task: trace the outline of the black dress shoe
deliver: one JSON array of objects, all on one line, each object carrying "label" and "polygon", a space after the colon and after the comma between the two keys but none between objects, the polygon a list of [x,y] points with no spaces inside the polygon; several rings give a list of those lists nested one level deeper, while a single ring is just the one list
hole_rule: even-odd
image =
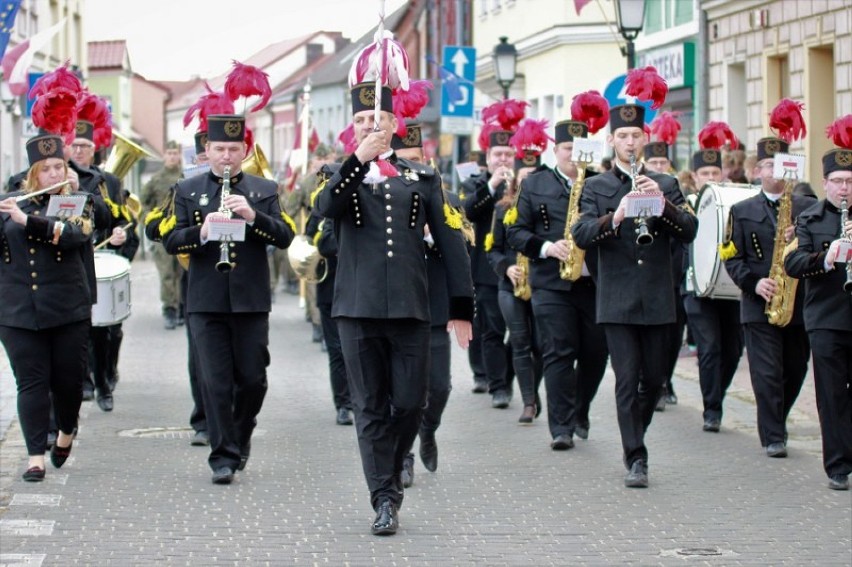
[{"label": "black dress shoe", "polygon": [[191,440],[190,444],[193,446],[209,446],[209,434],[205,430],[196,431]]},{"label": "black dress shoe", "polygon": [[373,535],[394,535],[398,528],[397,506],[390,500],[385,500],[379,506],[377,510],[376,516],[371,526],[371,531]]},{"label": "black dress shoe", "polygon": [[648,488],[648,468],[645,462],[641,459],[634,462],[631,466],[629,471],[625,477],[624,481],[625,487],[636,488]]},{"label": "black dress shoe", "polygon": [[93,388],[84,386],[83,388],[82,399],[84,401],[91,401],[95,399],[95,393]]},{"label": "black dress shoe", "polygon": [[214,484],[231,484],[234,478],[234,471],[228,467],[220,467],[214,471],[211,479]]},{"label": "black dress shoe", "polygon": [[336,424],[341,426],[348,425],[353,425],[353,421],[350,410],[342,407],[337,410]]},{"label": "black dress shoe", "polygon": [[590,423],[583,423],[575,426],[575,433],[580,439],[587,440],[589,436]]},{"label": "black dress shoe", "polygon": [[412,454],[407,454],[403,461],[403,467],[401,473],[401,480],[404,488],[408,488],[412,486],[414,481],[414,458]]},{"label": "black dress shoe", "polygon": [[665,411],[666,407],[665,393],[658,398],[655,408],[655,411],[660,412],[661,412]]},{"label": "black dress shoe", "polygon": [[73,439],[71,443],[68,447],[60,447],[55,443],[50,452],[50,459],[55,468],[61,468],[69,457],[73,446]]},{"label": "black dress shoe", "polygon": [[100,409],[105,412],[109,412],[113,411],[114,407],[113,397],[110,393],[105,395],[99,395],[97,398],[97,403]]},{"label": "black dress shoe", "polygon": [[831,475],[829,479],[828,487],[833,490],[844,491],[849,490],[849,481],[847,475]]},{"label": "black dress shoe", "polygon": [[45,469],[37,466],[34,466],[29,468],[23,473],[22,477],[24,481],[29,482],[40,482],[44,480],[45,476]]},{"label": "black dress shoe", "polygon": [[477,394],[486,393],[488,390],[488,385],[486,381],[480,380],[475,380],[474,385],[472,392]]},{"label": "black dress shoe", "polygon": [[419,453],[423,464],[426,469],[431,472],[435,472],[437,470],[438,462],[438,449],[435,438],[434,432],[423,432],[421,429],[420,436],[420,446]]},{"label": "black dress shoe", "polygon": [[522,411],[522,413],[518,420],[519,423],[524,424],[529,424],[533,423],[535,416],[536,412],[536,408],[534,404],[529,405],[525,405]]},{"label": "black dress shoe", "polygon": [[504,391],[498,391],[493,394],[492,399],[492,407],[498,409],[503,409],[508,408],[510,401],[510,397],[508,393]]},{"label": "black dress shoe", "polygon": [[555,437],[554,437],[550,445],[551,449],[555,451],[561,451],[570,449],[574,447],[574,442],[571,435],[567,434],[561,434]]},{"label": "black dress shoe", "polygon": [[721,423],[720,419],[716,418],[708,418],[704,420],[703,431],[708,432],[719,432]]},{"label": "black dress shoe", "polygon": [[671,405],[677,405],[678,401],[678,397],[677,396],[674,392],[670,392],[665,395],[665,400],[666,404]]},{"label": "black dress shoe", "polygon": [[241,471],[245,469],[248,460],[250,456],[251,448],[251,444],[249,440],[240,452],[240,462],[237,468],[238,471]]},{"label": "black dress shoe", "polygon": [[774,458],[783,458],[787,457],[787,450],[785,444],[780,442],[772,443],[766,446],[766,450],[767,456]]}]

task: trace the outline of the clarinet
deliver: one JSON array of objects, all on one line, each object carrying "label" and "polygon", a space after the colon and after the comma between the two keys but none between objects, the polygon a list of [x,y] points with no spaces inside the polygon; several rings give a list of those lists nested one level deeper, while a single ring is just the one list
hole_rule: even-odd
[{"label": "clarinet", "polygon": [[[847,200],[844,198],[841,202],[841,235],[843,239],[848,241],[852,240],[852,234],[845,232],[845,227],[849,220],[849,208]],[[843,286],[843,290],[848,293],[852,294],[852,261],[846,263],[846,268],[847,278]]]},{"label": "clarinet", "polygon": [[[223,174],[223,178],[221,194],[220,205],[218,212],[225,215],[228,219],[232,217],[232,212],[225,205],[225,200],[230,194],[230,165],[224,167]],[[215,267],[219,273],[228,273],[234,268],[235,264],[229,261],[229,254],[230,246],[228,241],[222,241],[220,244],[220,258]]]},{"label": "clarinet", "polygon": [[[644,214],[641,214],[636,220],[636,230],[637,237],[635,241],[637,245],[651,245],[654,241],[654,237],[649,231],[647,224],[646,218]],[[632,186],[631,191],[635,192],[638,191],[636,184],[637,166],[635,153],[631,153],[630,156],[631,180]]]}]

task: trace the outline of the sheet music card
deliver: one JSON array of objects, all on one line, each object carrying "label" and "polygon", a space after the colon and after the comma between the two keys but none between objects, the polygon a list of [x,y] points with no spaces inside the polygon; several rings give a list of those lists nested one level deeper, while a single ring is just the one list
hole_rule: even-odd
[{"label": "sheet music card", "polygon": [[841,240],[839,244],[837,257],[835,262],[844,263],[852,263],[852,241],[845,240]]},{"label": "sheet music card", "polygon": [[584,138],[574,138],[573,143],[571,161],[588,163],[600,163],[603,158],[604,150],[604,146],[603,141]]},{"label": "sheet music card", "polygon": [[799,155],[778,153],[774,155],[774,161],[773,178],[778,179],[784,179],[791,178],[797,180],[805,179],[805,156]]},{"label": "sheet music card", "polygon": [[480,173],[480,166],[475,162],[471,161],[462,163],[456,165],[456,171],[458,175],[460,181],[464,181],[472,175]]},{"label": "sheet music card", "polygon": [[624,196],[627,200],[625,217],[629,218],[644,217],[658,217],[662,215],[665,204],[665,199],[663,193],[659,191],[639,192],[641,191],[633,191]]},{"label": "sheet music card", "polygon": [[230,219],[218,218],[209,220],[208,241],[241,242],[245,240],[245,234],[246,222],[242,219]]},{"label": "sheet music card", "polygon": [[75,194],[73,195],[51,195],[49,201],[46,216],[61,218],[69,218],[73,216],[82,216],[86,202],[88,198],[88,194]]}]

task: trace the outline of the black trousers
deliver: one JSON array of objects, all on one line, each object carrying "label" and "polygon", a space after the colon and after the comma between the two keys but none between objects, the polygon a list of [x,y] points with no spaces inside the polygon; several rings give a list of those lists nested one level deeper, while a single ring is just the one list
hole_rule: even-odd
[{"label": "black trousers", "polygon": [[744,342],[740,317],[740,302],[732,300],[701,298],[686,296],[684,301],[697,348],[700,386],[702,394],[705,419],[721,419],[723,414],[723,400],[732,381],[742,355]]},{"label": "black trousers", "polygon": [[51,417],[51,392],[53,401],[55,419],[59,430],[70,435],[77,426],[79,410],[82,402],[82,383],[87,370],[88,345],[90,324],[89,319],[56,327],[36,331],[4,326],[0,326],[0,339],[7,353],[17,386],[17,411],[29,455],[45,455],[48,430]]},{"label": "black trousers", "polygon": [[473,335],[468,348],[468,360],[473,376],[474,382],[487,382],[487,376],[484,365],[482,349],[482,317],[480,313],[475,311],[472,327]]},{"label": "black trousers", "polygon": [[239,464],[241,454],[247,454],[250,446],[251,436],[267,390],[266,369],[269,365],[268,336],[269,328],[268,313],[219,314],[215,313],[190,313],[188,318],[197,354],[197,364],[206,414],[211,451],[208,461],[212,470],[225,466],[235,470]]},{"label": "black trousers", "polygon": [[617,415],[624,453],[624,463],[628,470],[636,460],[648,460],[648,452],[644,442],[644,435],[651,422],[657,400],[666,380],[666,358],[663,354],[672,325],[640,325],[606,324],[604,326],[612,364],[616,379],[616,393]]},{"label": "black trousers", "polygon": [[422,409],[426,400],[430,360],[430,326],[428,322],[411,319],[370,319],[336,318],[348,378],[363,469],[374,509],[387,498],[400,507],[403,500],[401,474],[404,457],[412,446],[419,429]]},{"label": "black trousers", "polygon": [[552,438],[564,434],[573,435],[577,424],[588,427],[590,406],[604,375],[608,353],[606,336],[602,327],[595,322],[596,313],[595,288],[589,277],[576,281],[569,292],[534,289],[531,302],[535,320],[539,333],[547,395],[548,422]]},{"label": "black trousers", "polygon": [[423,431],[434,433],[439,427],[452,389],[451,380],[451,346],[450,336],[445,325],[430,326],[430,353],[429,376],[426,406],[423,412],[420,428]]},{"label": "black trousers", "polygon": [[515,297],[512,291],[500,290],[498,294],[499,305],[508,329],[512,355],[512,364],[518,383],[524,405],[533,405],[537,403],[537,394],[543,375],[543,364],[541,355],[537,345],[537,335],[531,303]]},{"label": "black trousers", "polygon": [[748,323],[744,325],[746,346],[752,384],[757,406],[757,426],[761,444],[765,447],[773,443],[786,442],[786,419],[798,396],[805,378],[810,351],[808,338],[803,325],[789,325],[785,327],[779,327],[765,323]]},{"label": "black trousers", "polygon": [[504,342],[506,331],[506,326],[499,306],[497,286],[477,284],[475,288],[475,308],[480,318],[481,339],[483,364],[489,386],[489,393],[493,394],[500,391],[508,391],[510,387],[507,377],[507,364],[510,359],[508,348]]},{"label": "black trousers", "polygon": [[681,297],[679,288],[674,289],[676,312],[676,320],[672,325],[669,337],[667,356],[668,360],[666,390],[669,393],[674,393],[672,380],[675,368],[679,357],[683,339],[684,330],[687,324],[687,314],[685,310],[684,304],[686,297]]},{"label": "black trousers", "polygon": [[331,315],[332,303],[318,303],[317,306],[320,313],[323,335],[326,345],[329,364],[329,375],[334,405],[337,410],[344,408],[348,409],[352,408],[344,360],[337,325]]},{"label": "black trousers", "polygon": [[[193,402],[193,408],[190,415],[189,423],[194,431],[199,432],[208,430],[207,421],[200,381],[198,375],[197,350],[192,336],[191,327],[191,323],[188,317],[185,317],[185,328],[187,336],[187,351],[188,355],[187,366],[191,395]],[[188,272],[184,271],[181,278],[180,284],[181,296],[180,303],[181,307],[185,305],[187,288]]]},{"label": "black trousers", "polygon": [[824,468],[828,476],[852,474],[852,331],[814,330],[808,333],[813,356],[816,399],[820,422],[822,438]]},{"label": "black trousers", "polygon": [[89,361],[91,373],[94,382],[94,386],[99,396],[111,394],[112,386],[116,381],[118,356],[123,336],[121,323],[108,326],[92,326],[90,332],[90,346]]}]

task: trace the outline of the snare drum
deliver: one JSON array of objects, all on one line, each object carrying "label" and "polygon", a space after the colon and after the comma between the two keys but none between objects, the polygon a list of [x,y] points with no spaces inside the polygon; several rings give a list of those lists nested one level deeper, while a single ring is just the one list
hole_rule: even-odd
[{"label": "snare drum", "polygon": [[117,324],[129,317],[131,308],[130,277],[130,262],[126,259],[111,252],[95,252],[94,257],[95,269],[97,280],[97,294],[98,300],[92,309],[92,326],[108,326]]},{"label": "snare drum", "polygon": [[725,183],[709,183],[700,191],[696,204],[695,211],[699,222],[696,236],[690,247],[690,263],[688,281],[692,286],[692,290],[697,297],[738,300],[741,294],[740,290],[730,278],[723,265],[719,252],[719,246],[724,243],[728,229],[729,215],[732,205],[756,194],[760,191],[759,187],[745,184]]}]

